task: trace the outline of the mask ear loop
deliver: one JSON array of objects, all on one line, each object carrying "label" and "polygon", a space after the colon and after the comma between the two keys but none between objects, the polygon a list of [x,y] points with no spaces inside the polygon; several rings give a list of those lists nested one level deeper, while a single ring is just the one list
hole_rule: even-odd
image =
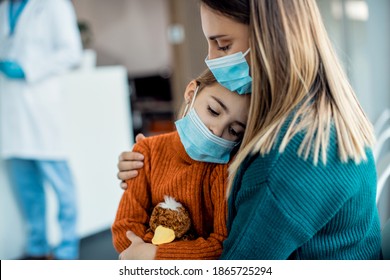
[{"label": "mask ear loop", "polygon": [[185,117],[186,113],[187,114],[189,103],[187,103],[184,110],[182,117],[182,118]]},{"label": "mask ear loop", "polygon": [[198,85],[195,90],[194,95],[191,102],[190,107],[189,108],[189,103],[187,103],[185,108],[184,111],[182,118],[186,116],[187,112],[192,108],[196,97],[199,89],[199,85]]},{"label": "mask ear loop", "polygon": [[250,51],[250,47],[243,55],[245,57]]}]

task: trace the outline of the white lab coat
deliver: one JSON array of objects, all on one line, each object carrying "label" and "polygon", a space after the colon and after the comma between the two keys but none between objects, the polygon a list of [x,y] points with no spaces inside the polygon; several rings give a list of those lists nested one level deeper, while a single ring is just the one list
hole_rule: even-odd
[{"label": "white lab coat", "polygon": [[26,80],[11,80],[0,74],[0,151],[3,158],[16,157],[30,159],[38,159],[59,160],[67,158],[67,154],[64,133],[64,117],[62,96],[59,78],[62,74],[76,66],[80,62],[82,54],[81,40],[72,3],[68,0],[29,0],[17,23],[14,35],[10,37],[8,16],[9,6],[8,0],[0,5],[0,60],[15,60],[20,64],[26,75]]}]

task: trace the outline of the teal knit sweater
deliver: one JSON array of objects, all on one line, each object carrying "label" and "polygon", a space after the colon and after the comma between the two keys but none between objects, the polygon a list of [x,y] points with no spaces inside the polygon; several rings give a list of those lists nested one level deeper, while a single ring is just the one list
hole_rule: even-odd
[{"label": "teal knit sweater", "polygon": [[337,140],[333,129],[328,150],[326,166],[321,161],[316,167],[311,157],[306,161],[296,155],[304,134],[299,134],[293,138],[283,153],[278,153],[278,145],[266,156],[255,155],[247,158],[237,174],[228,203],[228,238],[224,243],[222,259],[379,259],[381,254],[380,249],[380,225],[375,201],[376,191],[376,169],[371,150],[367,149],[367,161],[356,164],[352,161],[343,164],[339,159],[337,149]]}]

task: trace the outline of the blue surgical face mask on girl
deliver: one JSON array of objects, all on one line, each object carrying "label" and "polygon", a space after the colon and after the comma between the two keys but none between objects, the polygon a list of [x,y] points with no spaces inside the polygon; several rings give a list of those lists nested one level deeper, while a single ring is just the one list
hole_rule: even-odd
[{"label": "blue surgical face mask on girl", "polygon": [[[194,160],[198,161],[223,164],[229,162],[231,153],[235,146],[239,145],[239,142],[235,142],[224,139],[213,134],[205,125],[201,120],[193,107],[193,104],[197,94],[199,87],[197,87],[188,113],[181,119],[175,122],[178,133],[182,143],[188,155]],[[187,110],[185,110],[185,114]]]},{"label": "blue surgical face mask on girl", "polygon": [[225,56],[209,60],[208,61],[208,57],[204,60],[210,70],[213,74],[218,82],[225,87],[231,91],[241,94],[251,93],[252,79],[249,73],[249,66],[245,58],[245,56],[249,53],[250,49],[248,49],[244,54],[240,52]]}]

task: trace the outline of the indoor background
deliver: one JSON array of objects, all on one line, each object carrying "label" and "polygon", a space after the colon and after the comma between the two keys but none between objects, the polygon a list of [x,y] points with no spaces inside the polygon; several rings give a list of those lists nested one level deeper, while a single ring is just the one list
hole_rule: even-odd
[{"label": "indoor background", "polygon": [[[81,67],[64,78],[64,88],[68,95],[67,101],[69,141],[71,148],[71,164],[74,170],[78,191],[79,219],[79,231],[81,238],[81,259],[116,259],[117,255],[111,245],[110,229],[122,191],[116,178],[116,166],[119,152],[130,149],[135,135],[140,132],[149,135],[171,131],[178,110],[182,102],[182,94],[188,82],[206,68],[204,61],[207,53],[207,45],[201,29],[198,2],[193,0],[73,0],[85,51],[84,59]],[[390,0],[317,0],[326,27],[363,108],[375,126],[378,140],[377,152],[378,176],[387,171],[390,147],[385,139],[390,138],[390,112]],[[23,223],[13,194],[0,161],[0,259],[15,259],[21,256],[25,240]],[[382,222],[389,218],[389,192],[385,178],[379,177],[379,183],[385,187],[378,201]],[[49,199],[49,233],[53,243],[58,241],[58,231],[55,223],[56,211],[56,200]]]}]

